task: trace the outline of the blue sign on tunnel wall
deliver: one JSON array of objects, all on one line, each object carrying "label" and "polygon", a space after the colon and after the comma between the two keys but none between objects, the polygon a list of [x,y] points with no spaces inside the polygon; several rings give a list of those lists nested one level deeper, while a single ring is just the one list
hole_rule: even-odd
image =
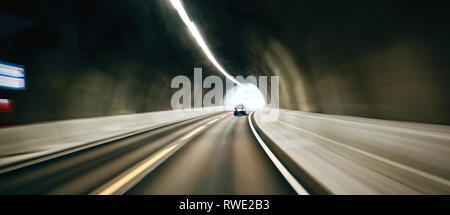
[{"label": "blue sign on tunnel wall", "polygon": [[25,89],[25,70],[24,66],[17,65],[0,61],[0,87],[3,88],[11,89],[16,90],[21,90]]}]

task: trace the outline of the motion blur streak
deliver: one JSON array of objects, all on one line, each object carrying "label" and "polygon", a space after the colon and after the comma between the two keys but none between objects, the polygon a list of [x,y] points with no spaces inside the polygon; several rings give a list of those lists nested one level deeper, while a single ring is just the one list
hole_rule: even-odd
[{"label": "motion blur streak", "polygon": [[[252,114],[253,126],[266,145],[289,172],[311,194],[450,194],[450,22],[447,1],[410,0],[406,1],[372,0],[282,0],[197,0],[193,1],[171,0],[66,0],[62,1],[14,0],[2,5],[0,11],[0,61],[7,64],[0,67],[0,83],[10,87],[0,87],[0,194],[86,194],[97,193],[147,160],[174,144],[180,144],[113,193],[116,194],[297,194],[267,155],[250,128],[247,116],[234,116],[230,110],[227,116],[217,120],[223,110],[171,111],[171,98],[179,89],[171,88],[172,78],[180,76],[194,81],[195,94],[194,105],[203,98],[217,102],[220,98],[211,96],[220,85],[214,86],[205,78],[202,85],[195,86],[195,68],[202,68],[202,77],[215,76],[228,84],[224,91],[239,83],[244,86],[248,80],[238,77],[258,77],[258,84],[268,76],[267,88],[258,86],[265,101],[260,99],[260,92],[254,91],[254,102],[238,90],[225,96],[226,105],[232,107],[241,101],[247,107],[278,103],[277,118],[270,118],[264,108]],[[272,96],[272,89],[279,89],[279,100]],[[279,84],[272,84],[272,77],[279,77]]]},{"label": "motion blur streak", "polygon": [[[218,112],[215,114],[180,122],[90,148],[5,173],[0,175],[0,194],[157,194],[296,194],[255,141],[248,125],[247,116],[236,117],[229,113]],[[222,119],[208,126],[204,125],[217,119]],[[189,137],[182,142],[179,137]]]},{"label": "motion blur streak", "polygon": [[421,176],[429,180],[435,181],[435,182],[444,184],[445,185],[449,187],[450,187],[450,181],[444,178],[439,177],[410,167],[394,161],[389,160],[384,158],[358,149],[338,142],[318,135],[308,131],[288,124],[280,121],[278,121],[282,124],[310,135],[324,140],[343,147],[347,149],[351,150],[364,155],[373,159],[378,160],[382,162],[388,163],[388,164],[396,167],[397,168],[405,170]]},{"label": "motion blur streak", "polygon": [[243,86],[242,84],[237,81],[230,75],[225,70],[216,59],[205,42],[203,38],[198,30],[196,26],[190,19],[180,0],[170,0],[173,6],[177,11],[181,18],[188,28],[191,33],[194,37],[198,44],[202,49],[208,58],[214,65],[225,77],[229,79],[235,83],[239,86]]},{"label": "motion blur streak", "polygon": [[279,172],[256,141],[248,125],[247,116],[236,117],[229,113],[225,118],[210,126],[197,136],[189,141],[186,145],[174,154],[157,168],[151,172],[125,194],[246,194],[297,194]]},{"label": "motion blur streak", "polygon": [[[450,144],[450,131],[448,126],[380,120],[356,117],[317,114],[281,109],[277,120],[262,122],[261,117],[268,117],[259,112],[254,115],[257,127],[284,152],[286,156],[278,156],[285,163],[297,163],[299,169],[295,172],[295,165],[290,165],[290,170],[297,177],[302,178],[300,173],[304,171],[321,183],[320,187],[329,193],[344,194],[446,194],[450,193]],[[317,194],[319,188],[312,192]]]}]

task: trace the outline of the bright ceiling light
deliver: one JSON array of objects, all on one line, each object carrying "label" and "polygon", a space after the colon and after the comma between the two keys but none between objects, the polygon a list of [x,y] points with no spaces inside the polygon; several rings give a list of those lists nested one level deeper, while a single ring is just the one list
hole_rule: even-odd
[{"label": "bright ceiling light", "polygon": [[176,10],[183,21],[186,25],[198,44],[208,58],[213,64],[225,77],[229,79],[235,83],[240,86],[244,86],[243,85],[234,79],[234,77],[227,73],[223,67],[221,66],[212,53],[209,48],[206,44],[203,38],[197,28],[195,24],[192,22],[182,4],[180,0],[170,0],[171,3]]}]

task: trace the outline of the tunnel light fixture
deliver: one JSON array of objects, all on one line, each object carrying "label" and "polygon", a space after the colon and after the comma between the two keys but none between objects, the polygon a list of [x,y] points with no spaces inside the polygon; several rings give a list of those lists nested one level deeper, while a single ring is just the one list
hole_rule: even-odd
[{"label": "tunnel light fixture", "polygon": [[171,3],[178,13],[183,22],[185,23],[189,30],[192,35],[205,54],[211,62],[224,76],[232,81],[238,85],[238,86],[243,87],[243,85],[239,82],[232,76],[228,73],[226,71],[220,64],[217,60],[212,53],[201,35],[196,26],[190,18],[183,6],[181,1],[179,0],[170,0]]}]

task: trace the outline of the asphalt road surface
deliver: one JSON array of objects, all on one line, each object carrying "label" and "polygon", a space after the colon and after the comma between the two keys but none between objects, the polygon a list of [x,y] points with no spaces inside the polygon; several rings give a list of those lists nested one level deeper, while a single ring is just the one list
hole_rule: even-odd
[{"label": "asphalt road surface", "polygon": [[0,175],[0,194],[296,194],[286,181],[263,150],[256,140],[250,129],[247,116],[233,116],[231,112],[226,112],[185,121],[80,151],[5,173]]}]

